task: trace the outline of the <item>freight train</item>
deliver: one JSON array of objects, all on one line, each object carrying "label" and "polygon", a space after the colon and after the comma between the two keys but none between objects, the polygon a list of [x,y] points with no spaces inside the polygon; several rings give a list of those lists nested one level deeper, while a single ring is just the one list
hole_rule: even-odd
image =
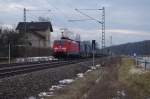
[{"label": "freight train", "polygon": [[86,41],[81,41],[83,42],[73,40],[66,37],[61,37],[61,39],[59,40],[54,40],[53,47],[52,46],[53,52],[53,56],[57,58],[73,57],[88,57],[92,56],[92,44],[90,42]]}]

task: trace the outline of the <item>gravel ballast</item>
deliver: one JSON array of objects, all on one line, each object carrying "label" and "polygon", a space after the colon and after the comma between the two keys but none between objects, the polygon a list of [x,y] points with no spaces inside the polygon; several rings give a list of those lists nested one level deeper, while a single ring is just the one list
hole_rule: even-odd
[{"label": "gravel ballast", "polygon": [[[92,65],[92,61],[88,61],[90,62],[83,62],[76,64],[68,65],[60,67],[49,69],[39,71],[35,72],[16,76],[3,79],[0,80],[0,99],[25,99],[25,97],[33,96],[37,95],[41,92],[46,91],[53,85],[58,83],[58,81],[67,78],[71,78],[75,77],[77,73],[81,73],[86,71],[86,70],[90,68],[88,67]],[[95,60],[99,63],[100,61],[100,59]]]}]

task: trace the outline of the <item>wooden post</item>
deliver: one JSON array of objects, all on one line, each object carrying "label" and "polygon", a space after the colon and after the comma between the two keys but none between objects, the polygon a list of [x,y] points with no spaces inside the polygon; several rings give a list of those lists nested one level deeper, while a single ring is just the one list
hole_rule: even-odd
[{"label": "wooden post", "polygon": [[136,65],[138,69],[139,62],[138,64],[138,59],[136,59]]},{"label": "wooden post", "polygon": [[9,53],[8,57],[9,55],[8,59],[9,57],[8,61],[10,65],[11,62],[10,60],[11,58],[11,46],[9,42],[9,52],[7,53]]},{"label": "wooden post", "polygon": [[145,59],[145,65],[144,69],[146,70],[147,62]]}]

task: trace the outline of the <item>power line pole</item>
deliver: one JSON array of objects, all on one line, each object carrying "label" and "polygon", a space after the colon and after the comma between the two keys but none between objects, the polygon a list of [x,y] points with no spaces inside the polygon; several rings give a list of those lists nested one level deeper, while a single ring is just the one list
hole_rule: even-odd
[{"label": "power line pole", "polygon": [[112,45],[112,36],[110,36],[110,48]]},{"label": "power line pole", "polygon": [[25,7],[23,10],[23,16],[24,26],[24,30],[25,42],[25,61],[27,57],[27,47],[26,46],[27,42],[26,29],[26,13],[27,9]]},{"label": "power line pole", "polygon": [[26,16],[28,11],[37,12],[50,12],[52,10],[47,9],[49,10],[32,10],[24,8],[23,10],[24,14],[23,17],[23,21],[26,22],[27,20],[27,16]]},{"label": "power line pole", "polygon": [[24,28],[24,34],[26,34],[26,13],[27,9],[25,7],[24,9],[24,16],[23,14],[24,18],[23,19],[25,27]]},{"label": "power line pole", "polygon": [[8,61],[10,65],[11,61],[11,48],[10,41],[8,46],[9,48],[9,55],[8,59],[9,57],[9,61]]},{"label": "power line pole", "polygon": [[[88,19],[74,20],[69,20],[70,22],[79,21],[93,20],[94,20],[99,23],[101,24],[102,28],[102,36],[101,40],[102,48],[102,52],[103,54],[103,50],[105,47],[105,8],[104,7],[101,9],[75,9],[76,11],[85,16],[88,18],[90,19]],[[80,11],[81,10],[101,10],[102,12],[102,16],[100,20],[97,19],[92,17],[89,15]]]},{"label": "power line pole", "polygon": [[[25,46],[28,42],[28,39],[26,33],[27,35],[27,11],[32,11],[36,12],[34,11],[38,12],[42,12],[47,11],[45,12],[50,12],[52,10],[32,10],[24,8],[23,11],[23,18],[24,24],[24,28],[25,42]],[[27,57],[27,47],[25,50],[25,57]],[[49,42],[48,40],[49,44],[51,43],[50,39],[51,41],[51,37],[49,37]],[[50,34],[50,36],[51,36],[51,35]]]},{"label": "power line pole", "polygon": [[26,21],[26,11],[27,11],[25,7],[24,9],[24,16],[23,19],[25,23]]},{"label": "power line pole", "polygon": [[103,6],[102,11],[103,11],[102,14],[103,12],[102,17],[102,49],[106,48],[105,47],[105,8]]}]

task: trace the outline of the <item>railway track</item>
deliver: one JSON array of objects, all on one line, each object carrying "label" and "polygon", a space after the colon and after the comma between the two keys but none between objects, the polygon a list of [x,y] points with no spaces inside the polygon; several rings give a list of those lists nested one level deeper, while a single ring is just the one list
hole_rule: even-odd
[{"label": "railway track", "polygon": [[55,61],[57,60],[53,61],[38,62],[26,63],[20,63],[16,64],[18,63],[8,64],[0,64],[0,79],[8,77],[17,75],[22,74],[24,74],[37,71],[45,69],[54,68],[70,64],[78,63],[79,62],[87,61],[90,59],[78,59],[76,60],[59,60]]}]

